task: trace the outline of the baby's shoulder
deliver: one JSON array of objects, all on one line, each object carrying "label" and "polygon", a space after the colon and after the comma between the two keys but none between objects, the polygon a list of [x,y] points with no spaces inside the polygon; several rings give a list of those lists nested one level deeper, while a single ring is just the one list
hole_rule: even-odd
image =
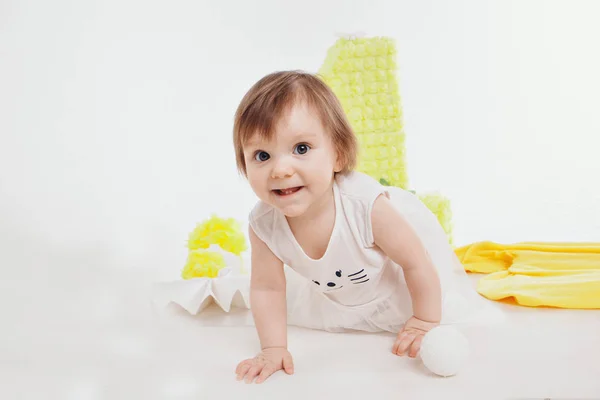
[{"label": "baby's shoulder", "polygon": [[373,178],[363,172],[353,171],[347,174],[337,176],[336,180],[340,193],[342,197],[347,197],[359,200],[363,200],[369,203],[373,201],[378,196],[385,191],[385,187]]},{"label": "baby's shoulder", "polygon": [[346,218],[347,225],[352,232],[356,240],[364,247],[372,247],[374,242],[371,217],[375,201],[381,194],[389,196],[387,188],[368,175],[360,172],[351,172],[351,173],[337,177],[337,185],[339,189],[341,203],[343,212]]},{"label": "baby's shoulder", "polygon": [[273,217],[272,216],[274,209],[272,206],[260,200],[254,205],[254,206],[251,210],[249,216],[250,220],[256,220]]},{"label": "baby's shoulder", "polygon": [[273,236],[276,220],[276,213],[274,207],[262,201],[258,201],[249,213],[249,225],[257,236],[264,242],[268,242]]}]

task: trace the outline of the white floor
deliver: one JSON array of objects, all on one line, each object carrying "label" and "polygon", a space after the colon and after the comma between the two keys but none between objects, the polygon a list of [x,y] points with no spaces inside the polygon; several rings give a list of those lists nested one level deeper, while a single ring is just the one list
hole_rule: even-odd
[{"label": "white floor", "polygon": [[291,328],[289,332],[290,347],[295,359],[296,373],[291,377],[279,372],[262,385],[247,385],[235,380],[234,369],[238,361],[255,354],[258,344],[248,311],[237,310],[227,315],[214,307],[195,317],[177,309],[165,318],[153,313],[149,300],[151,278],[134,271],[118,274],[96,273],[84,265],[68,267],[55,265],[51,273],[46,269],[17,270],[8,268],[0,284],[2,327],[0,334],[0,399],[282,399],[366,399],[472,398],[481,399],[540,398],[600,398],[600,311],[551,310],[502,305],[509,316],[506,324],[487,329],[471,329],[466,332],[471,342],[472,356],[466,368],[454,378],[439,378],[431,375],[415,360],[396,357],[390,353],[393,337],[385,334],[335,334]]}]

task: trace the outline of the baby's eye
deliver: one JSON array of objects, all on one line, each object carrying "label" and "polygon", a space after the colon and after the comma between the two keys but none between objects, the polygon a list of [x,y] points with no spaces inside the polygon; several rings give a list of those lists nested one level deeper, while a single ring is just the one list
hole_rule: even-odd
[{"label": "baby's eye", "polygon": [[309,150],[310,148],[311,147],[306,144],[297,144],[294,150],[295,153],[302,155],[306,154]]},{"label": "baby's eye", "polygon": [[260,151],[255,154],[255,160],[261,162],[267,161],[270,157],[271,156],[267,153],[263,151]]}]

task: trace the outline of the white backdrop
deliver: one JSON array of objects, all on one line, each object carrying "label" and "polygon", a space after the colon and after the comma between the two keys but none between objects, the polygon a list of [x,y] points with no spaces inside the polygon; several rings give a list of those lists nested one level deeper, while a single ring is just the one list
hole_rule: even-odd
[{"label": "white backdrop", "polygon": [[236,105],[251,84],[266,73],[281,69],[318,70],[337,32],[365,31],[369,36],[391,36],[397,40],[411,185],[419,191],[438,190],[452,199],[457,245],[478,241],[600,241],[600,117],[600,54],[598,50],[600,1],[408,1],[388,0],[279,2],[275,0],[235,1],[67,1],[3,0],[0,4],[0,261],[0,268],[30,268],[40,273],[52,262],[54,270],[63,260],[99,274],[105,268],[137,267],[176,276],[185,260],[185,243],[189,230],[212,213],[244,220],[256,198],[236,172],[231,141],[232,118]]}]

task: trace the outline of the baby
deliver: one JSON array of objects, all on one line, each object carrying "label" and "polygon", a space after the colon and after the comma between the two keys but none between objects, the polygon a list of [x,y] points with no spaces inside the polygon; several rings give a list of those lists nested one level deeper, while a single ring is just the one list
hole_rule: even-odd
[{"label": "baby", "polygon": [[237,380],[260,383],[280,369],[291,375],[294,371],[293,360],[287,346],[287,324],[335,332],[355,330],[374,332],[388,331],[397,334],[391,351],[398,356],[417,357],[424,334],[441,323],[454,323],[466,318],[472,311],[466,298],[474,292],[466,280],[466,275],[435,216],[410,192],[399,188],[382,186],[377,180],[355,170],[358,150],[357,140],[337,98],[327,85],[315,75],[294,71],[269,74],[256,83],[244,97],[236,112],[233,136],[238,168],[260,200],[249,215],[252,272],[250,294],[251,308],[262,350],[256,357],[242,361],[236,368]]}]

